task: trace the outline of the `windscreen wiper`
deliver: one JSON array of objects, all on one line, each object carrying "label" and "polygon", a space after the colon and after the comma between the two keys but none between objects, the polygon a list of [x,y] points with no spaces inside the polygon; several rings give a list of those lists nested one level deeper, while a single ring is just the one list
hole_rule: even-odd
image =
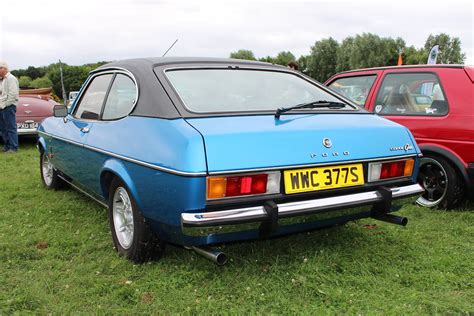
[{"label": "windscreen wiper", "polygon": [[275,118],[279,118],[281,114],[295,109],[304,109],[321,108],[338,109],[342,108],[346,106],[346,104],[341,102],[328,101],[324,100],[318,100],[320,101],[315,101],[304,103],[298,104],[294,106],[283,108],[279,108],[275,113]]}]

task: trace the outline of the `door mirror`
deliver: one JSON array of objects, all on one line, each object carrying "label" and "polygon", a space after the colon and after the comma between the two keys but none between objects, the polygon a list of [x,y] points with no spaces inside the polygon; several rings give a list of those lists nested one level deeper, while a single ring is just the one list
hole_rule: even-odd
[{"label": "door mirror", "polygon": [[55,105],[53,109],[53,113],[54,117],[65,117],[69,114],[68,113],[67,107],[66,107],[62,105]]}]

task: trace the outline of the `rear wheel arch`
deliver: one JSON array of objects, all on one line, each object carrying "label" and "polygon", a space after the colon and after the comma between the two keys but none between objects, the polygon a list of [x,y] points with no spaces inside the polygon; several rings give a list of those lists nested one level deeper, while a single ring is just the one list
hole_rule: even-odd
[{"label": "rear wheel arch", "polygon": [[[424,206],[433,207],[439,207],[449,209],[457,207],[466,197],[467,192],[472,189],[468,177],[466,168],[461,159],[454,153],[439,146],[427,145],[419,146],[424,156],[421,163],[422,166],[424,159],[427,167],[431,164],[431,168],[423,171],[427,172],[426,178],[421,177],[422,167],[420,165],[420,174],[418,178],[418,182],[422,181],[424,186],[427,191],[423,196],[418,199],[417,203]],[[444,193],[440,200],[435,200],[428,194],[435,192],[442,192],[438,190],[443,187],[442,183],[447,181],[447,186],[443,189]],[[437,170],[438,168],[440,172],[445,174],[445,176],[436,175],[436,172],[430,170]],[[428,187],[432,189],[434,191],[429,191]]]},{"label": "rear wheel arch", "polygon": [[101,173],[100,180],[101,188],[103,197],[107,200],[108,200],[110,192],[109,192],[111,184],[114,179],[114,178],[118,177],[116,174],[108,170],[106,170]]},{"label": "rear wheel arch", "polygon": [[462,161],[456,154],[445,148],[433,145],[419,145],[420,149],[424,155],[440,156],[442,158],[448,161],[458,173],[461,177],[466,185],[470,187],[469,177],[467,173],[465,164]]},{"label": "rear wheel arch", "polygon": [[109,191],[111,185],[114,179],[116,178],[123,182],[132,195],[138,205],[141,206],[141,202],[137,193],[136,187],[126,167],[123,162],[117,159],[113,158],[106,161],[103,166],[100,176],[100,183],[102,194],[105,200],[108,200],[110,192]]}]

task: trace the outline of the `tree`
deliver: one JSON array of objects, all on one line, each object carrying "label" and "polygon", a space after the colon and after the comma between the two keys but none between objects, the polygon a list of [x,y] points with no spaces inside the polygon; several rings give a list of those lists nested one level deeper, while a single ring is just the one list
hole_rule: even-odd
[{"label": "tree", "polygon": [[346,37],[338,48],[337,50],[337,54],[336,71],[339,72],[349,70],[351,69],[351,56],[353,48],[354,42],[354,38],[352,37]]},{"label": "tree", "polygon": [[32,88],[38,89],[39,88],[49,88],[53,86],[53,84],[51,80],[48,77],[44,76],[44,77],[33,79],[35,80],[31,81],[30,86]]},{"label": "tree", "polygon": [[319,81],[323,82],[332,75],[336,73],[337,57],[337,51],[339,44],[337,41],[330,37],[330,38],[321,40],[316,42],[311,48],[311,52],[307,64],[307,74]]},{"label": "tree", "polygon": [[[99,63],[80,65],[82,66],[74,66],[68,65],[63,63],[63,68],[64,84],[66,92],[75,91],[79,90],[91,71],[102,65],[108,62],[99,62]],[[50,64],[47,68],[47,74],[48,78],[52,81],[54,91],[56,95],[62,96],[62,89],[61,84],[59,66],[59,62],[54,64]]]},{"label": "tree", "polygon": [[25,75],[29,77],[33,80],[37,78],[45,77],[46,71],[44,67],[39,67],[29,66],[25,71]]},{"label": "tree", "polygon": [[10,72],[17,78],[23,77],[27,77],[26,70],[24,69],[20,69],[16,70],[11,70]]},{"label": "tree", "polygon": [[258,61],[270,63],[274,64],[275,63],[275,59],[274,58],[270,56],[268,56],[264,57],[258,58]]},{"label": "tree", "polygon": [[299,69],[299,71],[307,75],[310,75],[308,74],[309,70],[309,66],[308,64],[310,56],[308,55],[303,55],[298,58],[297,62]]},{"label": "tree", "polygon": [[430,34],[427,39],[424,47],[428,55],[430,49],[435,45],[439,45],[440,51],[437,60],[437,64],[463,64],[467,55],[461,52],[461,40],[457,37],[451,37],[443,32],[439,34],[435,35]]},{"label": "tree", "polygon": [[356,35],[352,42],[349,60],[349,69],[353,69],[374,67],[392,65],[396,65],[397,63],[399,52],[404,50],[405,42],[400,38],[395,39],[389,38],[381,38],[377,35],[370,33],[364,33],[361,35]]},{"label": "tree", "polygon": [[413,46],[410,46],[405,48],[402,54],[403,64],[407,65],[424,64],[427,62],[428,55],[428,51],[427,51],[423,48],[417,49]]},{"label": "tree", "polygon": [[20,88],[29,88],[32,81],[32,79],[30,77],[26,76],[20,76],[19,79],[18,78]]},{"label": "tree", "polygon": [[232,52],[230,55],[230,58],[240,59],[247,60],[256,60],[256,59],[253,52],[250,50],[241,49],[236,52]]},{"label": "tree", "polygon": [[[63,64],[63,68],[64,84],[66,92],[74,91],[79,90],[85,80],[87,79],[89,71],[86,67],[80,66],[71,66]],[[62,91],[60,75],[59,65],[48,72],[48,76],[53,83],[53,87],[54,91],[58,96],[62,96]]]},{"label": "tree", "polygon": [[287,66],[289,62],[294,62],[296,61],[296,57],[289,51],[282,51],[277,54],[276,58],[274,58],[274,63],[281,65]]}]

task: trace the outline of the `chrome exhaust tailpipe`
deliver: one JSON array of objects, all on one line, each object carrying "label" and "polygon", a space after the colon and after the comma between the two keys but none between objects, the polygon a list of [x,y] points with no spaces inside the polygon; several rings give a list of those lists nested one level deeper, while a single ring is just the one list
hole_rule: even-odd
[{"label": "chrome exhaust tailpipe", "polygon": [[195,251],[195,252],[212,261],[219,266],[222,266],[226,264],[228,259],[227,258],[226,254],[218,250],[215,250],[210,248],[196,247],[194,246],[190,248]]},{"label": "chrome exhaust tailpipe", "polygon": [[377,214],[379,215],[372,216],[372,218],[390,223],[399,225],[404,226],[406,226],[408,222],[408,218],[390,214]]}]

